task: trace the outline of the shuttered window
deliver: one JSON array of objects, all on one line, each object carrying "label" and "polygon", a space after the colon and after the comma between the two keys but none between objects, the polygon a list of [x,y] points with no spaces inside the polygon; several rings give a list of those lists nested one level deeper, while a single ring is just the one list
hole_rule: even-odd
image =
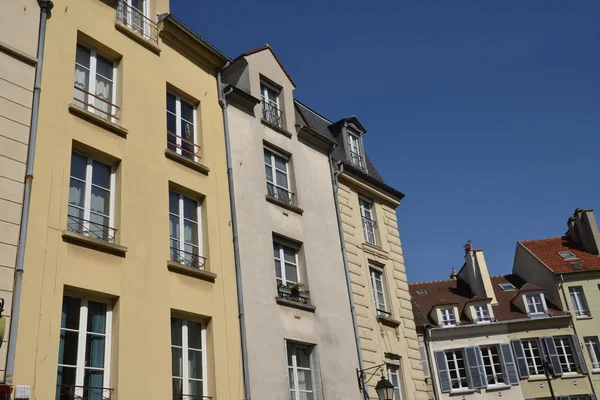
[{"label": "shuttered window", "polygon": [[468,389],[468,382],[464,359],[463,351],[460,349],[457,350],[445,351],[445,354],[452,391],[453,390]]},{"label": "shuttered window", "polygon": [[600,371],[600,348],[598,338],[597,336],[593,337],[588,337],[584,338],[585,345],[589,353],[590,358],[594,372]]},{"label": "shuttered window", "polygon": [[503,373],[497,346],[481,347],[481,351],[485,368],[486,377],[488,385],[505,385],[505,378]]},{"label": "shuttered window", "polygon": [[509,384],[514,385],[519,385],[519,380],[515,363],[513,357],[510,345],[506,343],[499,344],[500,352],[500,357],[504,366],[506,377]]},{"label": "shuttered window", "polygon": [[530,376],[537,376],[544,375],[543,364],[540,351],[539,343],[537,339],[530,339],[521,341],[523,347],[525,359],[526,360],[528,372]]},{"label": "shuttered window", "polygon": [[554,341],[560,362],[563,374],[566,373],[576,373],[577,369],[573,352],[570,341],[568,337],[556,337]]},{"label": "shuttered window", "polygon": [[466,357],[467,370],[467,374],[469,379],[471,388],[479,389],[487,386],[486,370],[484,366],[484,362],[482,358],[482,352],[478,346],[474,346],[470,347],[466,347],[464,350]]},{"label": "shuttered window", "polygon": [[583,354],[582,348],[577,335],[573,334],[571,337],[571,343],[573,344],[574,356],[576,363],[577,368],[577,372],[584,374],[588,374],[587,366]]},{"label": "shuttered window", "polygon": [[429,365],[428,356],[425,345],[423,344],[421,345],[420,346],[420,353],[422,366],[424,374],[424,376],[426,379],[430,378],[430,370]]},{"label": "shuttered window", "polygon": [[543,344],[544,352],[549,360],[552,367],[554,377],[555,376],[560,376],[563,372],[560,359],[558,353],[557,347],[552,336],[548,336],[540,338]]},{"label": "shuttered window", "polygon": [[434,357],[440,385],[440,389],[442,393],[446,393],[450,392],[452,388],[450,375],[449,372],[449,368],[445,353],[444,351],[434,351]]}]

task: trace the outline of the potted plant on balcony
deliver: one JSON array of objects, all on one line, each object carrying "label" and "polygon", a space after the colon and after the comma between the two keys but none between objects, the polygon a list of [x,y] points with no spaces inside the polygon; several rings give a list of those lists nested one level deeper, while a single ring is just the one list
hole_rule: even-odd
[{"label": "potted plant on balcony", "polygon": [[291,287],[286,285],[282,283],[279,283],[278,286],[278,293],[280,297],[288,297],[292,296],[292,291]]},{"label": "potted plant on balcony", "polygon": [[302,301],[304,302],[308,302],[310,292],[309,291],[305,286],[303,283],[297,283],[290,286],[291,290],[291,293],[292,297],[298,298]]}]

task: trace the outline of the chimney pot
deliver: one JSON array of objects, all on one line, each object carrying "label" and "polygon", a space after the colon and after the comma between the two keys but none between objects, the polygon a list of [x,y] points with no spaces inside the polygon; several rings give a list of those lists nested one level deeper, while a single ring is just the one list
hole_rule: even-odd
[{"label": "chimney pot", "polygon": [[456,268],[452,268],[451,274],[450,275],[450,279],[455,280],[457,279],[457,273],[455,269]]},{"label": "chimney pot", "polygon": [[466,244],[464,246],[465,254],[468,254],[472,249],[472,245],[471,240],[468,240]]}]

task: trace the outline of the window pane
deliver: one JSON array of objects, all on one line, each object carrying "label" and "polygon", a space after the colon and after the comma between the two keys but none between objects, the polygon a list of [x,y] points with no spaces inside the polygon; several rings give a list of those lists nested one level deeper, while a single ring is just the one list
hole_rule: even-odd
[{"label": "window pane", "polygon": [[177,318],[171,318],[171,344],[174,345],[178,346],[182,346],[182,320]]},{"label": "window pane", "polygon": [[81,300],[77,298],[65,296],[63,298],[62,310],[61,323],[61,328],[73,329],[78,330],[79,328],[80,308],[81,306]]},{"label": "window pane", "polygon": [[281,262],[279,260],[275,260],[275,262],[276,278],[282,279],[281,268]]},{"label": "window pane", "polygon": [[202,379],[203,370],[202,369],[202,351],[190,350],[188,352],[188,362],[189,374],[190,378],[195,379]]},{"label": "window pane", "polygon": [[193,117],[193,113],[194,107],[190,104],[184,101],[181,101],[181,118],[189,122],[193,123],[194,119]]},{"label": "window pane", "polygon": [[106,78],[111,81],[113,80],[113,63],[112,61],[98,55],[97,59],[96,72],[103,77]]},{"label": "window pane", "polygon": [[104,368],[105,342],[105,337],[103,336],[88,334],[86,340],[86,354],[85,359],[87,367],[98,368]]},{"label": "window pane", "polygon": [[297,270],[296,266],[288,263],[285,263],[286,277],[287,281],[290,281],[296,283],[298,282]]},{"label": "window pane", "polygon": [[184,197],[184,218],[197,222],[198,220],[198,212],[197,214],[198,209],[198,205],[196,201]]},{"label": "window pane", "polygon": [[170,191],[169,194],[169,212],[176,215],[179,215],[179,195],[175,192]]},{"label": "window pane", "polygon": [[172,376],[177,377],[182,377],[183,375],[183,367],[182,348],[172,347]]},{"label": "window pane", "polygon": [[299,367],[306,368],[310,368],[310,352],[307,348],[303,347],[295,347],[296,351],[295,350],[297,366]]},{"label": "window pane", "polygon": [[78,153],[73,152],[71,158],[71,164],[70,175],[85,181],[86,175],[87,161],[86,157]]},{"label": "window pane", "polygon": [[60,333],[60,338],[59,351],[58,364],[76,365],[77,361],[78,336],[77,332],[66,331],[62,330]]},{"label": "window pane", "polygon": [[271,166],[271,153],[266,150],[264,152],[264,160],[265,164]]},{"label": "window pane", "polygon": [[111,189],[111,181],[110,183],[112,169],[109,165],[95,161],[93,161],[92,178],[92,182],[93,184],[109,190]]},{"label": "window pane", "polygon": [[[295,382],[294,377],[293,368],[288,368],[289,385],[290,389],[294,390],[295,388]],[[289,362],[291,366],[291,361],[289,361]],[[289,352],[288,355],[289,357]]]},{"label": "window pane", "polygon": [[71,178],[70,182],[69,197],[69,204],[71,204],[80,207],[84,207],[85,183],[81,181]]},{"label": "window pane", "polygon": [[107,398],[104,395],[104,391],[102,390],[104,373],[103,371],[85,370],[84,381],[83,399],[90,400],[102,400]]},{"label": "window pane", "polygon": [[85,67],[89,68],[90,64],[90,51],[88,48],[78,45],[76,51],[76,63],[77,63]]},{"label": "window pane", "polygon": [[106,327],[106,319],[107,305],[104,303],[89,301],[88,304],[88,315],[87,328],[88,332],[101,333],[105,333]]},{"label": "window pane", "polygon": [[188,394],[196,396],[202,396],[203,394],[203,385],[201,381],[190,381],[189,384],[189,390]]},{"label": "window pane", "polygon": [[167,110],[175,114],[176,112],[176,96],[170,93],[166,93]]},{"label": "window pane", "polygon": [[184,220],[184,242],[187,243],[197,246],[198,244],[198,225],[194,223]]},{"label": "window pane", "polygon": [[109,226],[109,218],[94,213],[90,213],[90,219],[91,223],[89,228],[93,236],[100,236],[104,237],[104,236],[108,235],[109,231],[108,224]]},{"label": "window pane", "polygon": [[287,175],[283,173],[278,170],[276,170],[276,174],[277,184],[278,185],[286,189],[288,189]]},{"label": "window pane", "polygon": [[172,383],[172,387],[173,395],[182,394],[183,394],[182,387],[183,389],[183,380],[179,378],[173,378]]},{"label": "window pane", "polygon": [[96,78],[96,82],[94,103],[95,109],[99,115],[103,117],[107,117],[113,114],[112,105],[111,106],[113,91],[112,82],[97,74]]},{"label": "window pane", "polygon": [[286,262],[293,263],[295,264],[296,262],[296,257],[295,259],[296,252],[292,249],[288,247],[283,247],[284,253],[284,258]]},{"label": "window pane", "polygon": [[[179,239],[180,231],[179,219],[177,216],[171,215],[169,217],[169,222],[170,236],[173,238]],[[172,245],[171,247],[176,247]]]},{"label": "window pane", "polygon": [[298,370],[298,386],[299,390],[312,390],[311,370]]},{"label": "window pane", "polygon": [[177,151],[177,136],[176,123],[176,119],[175,114],[167,113],[167,135],[168,149],[173,151]]},{"label": "window pane", "polygon": [[91,211],[102,214],[106,215],[110,215],[110,192],[104,189],[92,186],[91,191],[91,196],[90,203]]},{"label": "window pane", "polygon": [[265,165],[266,177],[267,181],[273,183],[273,174],[272,167]]},{"label": "window pane", "polygon": [[379,292],[377,292],[377,298],[379,305],[380,309],[384,309],[385,307],[385,301],[383,293]]},{"label": "window pane", "polygon": [[283,170],[281,171],[287,172],[287,161],[283,158],[278,156],[274,156],[275,162],[275,167],[279,170]]},{"label": "window pane", "polygon": [[188,347],[196,349],[202,349],[202,324],[195,322],[187,321],[188,333]]}]

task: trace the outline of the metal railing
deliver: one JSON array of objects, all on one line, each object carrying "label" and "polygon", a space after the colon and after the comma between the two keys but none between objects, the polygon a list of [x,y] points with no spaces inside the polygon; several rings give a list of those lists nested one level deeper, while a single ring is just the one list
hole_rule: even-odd
[{"label": "metal railing", "polygon": [[[75,94],[74,98],[75,104],[80,103],[83,105],[82,108],[91,108],[93,113],[98,114],[103,118],[108,119],[112,119],[119,120],[118,114],[120,110],[120,107],[110,102],[105,100],[98,96],[81,88],[74,84],[75,91],[83,94],[84,99],[80,99]],[[100,107],[105,106],[108,108],[108,111]],[[93,97],[93,101],[90,101],[89,97]]]},{"label": "metal railing", "polygon": [[158,24],[146,17],[143,12],[127,4],[126,0],[118,0],[117,13],[117,21],[126,26],[145,39],[157,46],[158,46]]},{"label": "metal railing", "polygon": [[309,304],[310,297],[308,293],[302,291],[292,290],[291,288],[283,286],[278,286],[278,296],[281,298],[297,302],[304,304]]},{"label": "metal railing", "polygon": [[282,129],[282,116],[283,112],[277,108],[276,104],[274,104],[264,99],[263,99],[262,103],[263,113],[263,119],[269,123],[278,127]]},{"label": "metal railing", "polygon": [[391,313],[385,310],[377,308],[377,314],[382,317],[388,318],[391,317]]},{"label": "metal railing", "polygon": [[210,396],[194,395],[178,394],[173,394],[173,400],[210,400],[213,398]]},{"label": "metal railing", "polygon": [[68,215],[67,230],[74,232],[110,243],[114,243],[117,229],[78,217],[72,215]]},{"label": "metal railing", "polygon": [[[169,149],[178,153],[185,157],[195,161],[199,157],[201,147],[191,141],[180,136],[173,132],[167,131],[167,145]],[[181,145],[176,144],[179,138]]]},{"label": "metal railing", "polygon": [[289,191],[286,189],[277,186],[267,181],[268,196],[282,202],[290,205],[294,205],[294,193]]},{"label": "metal railing", "polygon": [[375,245],[376,243],[376,231],[377,225],[376,221],[370,219],[366,217],[362,217],[362,221],[364,236],[364,238],[367,243]]},{"label": "metal railing", "polygon": [[361,169],[365,169],[365,164],[363,156],[361,154],[350,151],[350,160],[351,164]]},{"label": "metal railing", "polygon": [[202,256],[173,247],[171,247],[171,260],[185,266],[195,268],[200,270],[204,270],[205,266],[206,258]]},{"label": "metal railing", "polygon": [[92,387],[68,385],[57,385],[55,400],[110,400],[114,389],[110,388]]}]

